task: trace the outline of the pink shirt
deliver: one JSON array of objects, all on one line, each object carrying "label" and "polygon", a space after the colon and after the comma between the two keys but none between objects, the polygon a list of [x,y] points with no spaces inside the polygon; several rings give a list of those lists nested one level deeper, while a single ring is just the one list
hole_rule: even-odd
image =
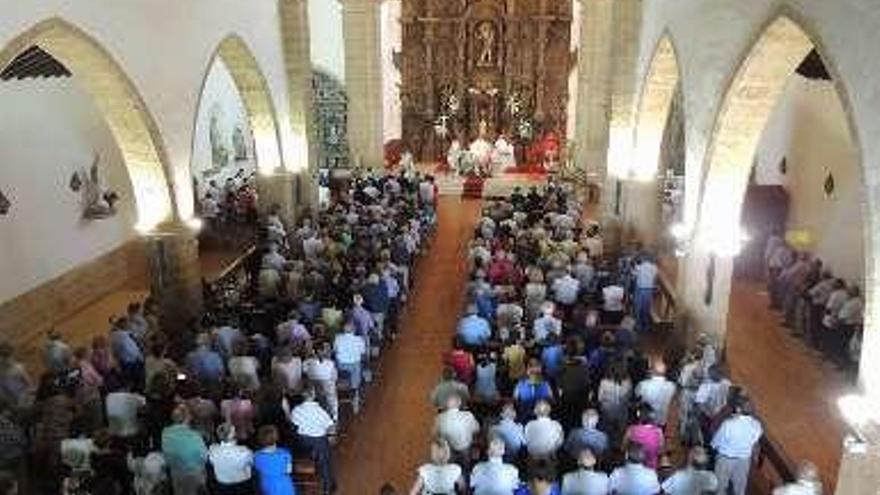
[{"label": "pink shirt", "polygon": [[234,426],[236,430],[236,436],[238,440],[248,440],[254,432],[254,426],[255,410],[252,402],[248,399],[241,399],[237,398],[225,400],[221,402],[221,410],[222,416]]},{"label": "pink shirt", "polygon": [[628,431],[628,440],[639,445],[643,448],[645,456],[644,465],[653,469],[656,469],[659,463],[659,456],[663,443],[663,431],[657,426],[649,424],[638,424],[630,427]]}]

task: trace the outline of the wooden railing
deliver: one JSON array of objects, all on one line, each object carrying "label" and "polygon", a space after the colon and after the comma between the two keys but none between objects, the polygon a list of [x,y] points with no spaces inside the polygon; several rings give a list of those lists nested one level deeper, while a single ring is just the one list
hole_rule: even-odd
[{"label": "wooden railing", "polygon": [[253,289],[253,274],[249,272],[254,264],[254,257],[260,256],[256,246],[252,245],[212,280],[204,280],[207,298],[206,303],[209,310],[215,310],[219,307],[226,306],[233,306]]},{"label": "wooden railing", "polygon": [[760,495],[771,495],[774,488],[786,483],[796,480],[796,464],[786,456],[775,440],[765,432],[759,443],[759,449],[756,462],[751,471],[749,493]]},{"label": "wooden railing", "polygon": [[679,321],[680,315],[678,300],[674,285],[669,279],[667,275],[660,271],[657,280],[657,289],[654,293],[654,297],[652,307],[652,315],[654,327],[660,330],[669,330],[676,326]]}]

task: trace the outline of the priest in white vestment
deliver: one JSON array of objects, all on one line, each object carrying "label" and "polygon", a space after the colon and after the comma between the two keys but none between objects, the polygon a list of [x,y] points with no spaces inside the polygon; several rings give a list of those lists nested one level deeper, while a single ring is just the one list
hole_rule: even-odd
[{"label": "priest in white vestment", "polygon": [[450,171],[456,174],[462,174],[462,164],[463,152],[460,141],[457,139],[453,139],[447,152],[446,158],[448,167],[449,167]]},{"label": "priest in white vestment", "polygon": [[502,173],[509,168],[515,168],[516,166],[515,150],[513,144],[508,141],[503,134],[500,134],[495,142],[493,156],[493,175],[496,174]]}]

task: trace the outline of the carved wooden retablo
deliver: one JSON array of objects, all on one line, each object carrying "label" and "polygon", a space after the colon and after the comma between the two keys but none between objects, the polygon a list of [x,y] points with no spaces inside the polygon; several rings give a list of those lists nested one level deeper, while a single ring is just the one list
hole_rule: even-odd
[{"label": "carved wooden retablo", "polygon": [[572,0],[403,0],[401,21],[403,34],[402,52],[398,58],[402,75],[401,96],[403,112],[403,139],[419,160],[433,160],[444,154],[452,138],[457,137],[466,142],[476,139],[482,131],[490,141],[498,133],[504,133],[522,147],[549,130],[564,137],[569,77],[575,60],[570,48]]}]

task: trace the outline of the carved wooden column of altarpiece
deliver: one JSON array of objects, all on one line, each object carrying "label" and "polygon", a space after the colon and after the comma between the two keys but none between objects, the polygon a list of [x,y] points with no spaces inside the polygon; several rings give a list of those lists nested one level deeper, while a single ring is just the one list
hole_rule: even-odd
[{"label": "carved wooden column of altarpiece", "polygon": [[404,140],[422,161],[441,157],[452,138],[458,136],[466,143],[484,133],[489,140],[500,131],[512,136],[517,144],[525,144],[545,131],[555,131],[558,137],[564,135],[568,97],[568,78],[575,58],[570,51],[571,0],[403,0],[401,21],[403,36],[400,58]]}]

